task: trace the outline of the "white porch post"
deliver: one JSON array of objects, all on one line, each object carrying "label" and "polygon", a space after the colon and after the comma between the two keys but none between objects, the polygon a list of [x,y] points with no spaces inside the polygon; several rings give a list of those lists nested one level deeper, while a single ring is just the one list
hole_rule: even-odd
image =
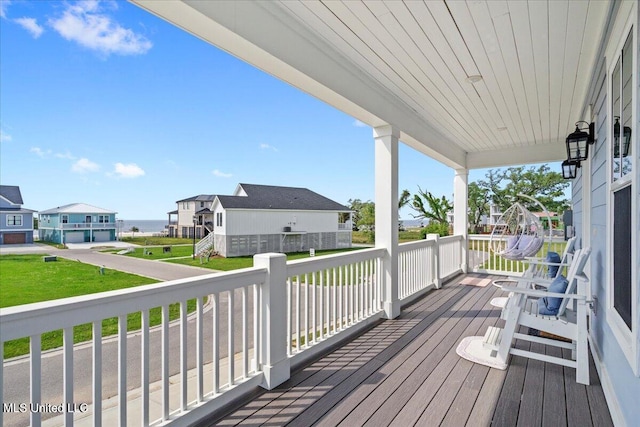
[{"label": "white porch post", "polygon": [[262,267],[268,270],[266,282],[262,285],[261,302],[261,360],[264,377],[263,387],[270,390],[287,380],[290,376],[290,363],[287,353],[287,316],[286,303],[287,299],[286,290],[286,255],[277,253],[254,254],[254,267]]},{"label": "white porch post", "polygon": [[454,235],[463,235],[463,243],[461,247],[461,268],[464,274],[468,272],[468,169],[455,169],[454,188]]},{"label": "white porch post", "polygon": [[396,318],[400,313],[400,302],[398,298],[398,167],[398,143],[399,133],[398,129],[390,125],[386,125],[374,128],[373,133],[375,144],[375,242],[376,247],[385,249],[382,265],[382,275],[383,281],[382,288],[385,317],[389,319]]}]

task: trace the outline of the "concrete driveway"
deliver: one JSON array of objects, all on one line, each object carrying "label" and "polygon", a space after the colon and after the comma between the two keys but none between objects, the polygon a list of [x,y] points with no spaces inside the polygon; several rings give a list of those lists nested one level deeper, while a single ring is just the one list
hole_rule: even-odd
[{"label": "concrete driveway", "polygon": [[11,254],[49,254],[72,260],[76,260],[85,263],[138,275],[162,281],[167,281],[214,273],[217,271],[209,269],[153,260],[142,259],[109,253],[102,253],[97,250],[109,247],[124,248],[138,246],[123,242],[112,242],[98,243],[87,243],[68,244],[69,249],[58,249],[52,246],[37,243],[21,245],[6,245],[0,246],[0,255]]},{"label": "concrete driveway", "polygon": [[31,244],[22,244],[0,245],[0,255],[15,254],[45,254],[49,253],[51,249],[56,249],[51,246],[37,243]]}]

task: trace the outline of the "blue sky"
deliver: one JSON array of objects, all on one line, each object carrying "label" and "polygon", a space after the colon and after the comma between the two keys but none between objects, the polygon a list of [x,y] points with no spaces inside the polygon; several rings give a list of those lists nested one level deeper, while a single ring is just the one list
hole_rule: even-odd
[{"label": "blue sky", "polygon": [[[125,1],[83,2],[1,0],[0,37],[0,183],[20,186],[26,208],[42,210],[78,201],[117,211],[120,219],[165,219],[177,200],[198,194],[231,194],[239,182],[261,184],[305,187],[345,204],[350,199],[374,200],[374,151],[371,127],[256,69]],[[419,187],[452,199],[454,171],[402,144],[400,148],[400,188],[415,193]],[[471,171],[470,181],[484,176],[485,171]],[[411,219],[411,209],[401,211],[401,218]]]}]

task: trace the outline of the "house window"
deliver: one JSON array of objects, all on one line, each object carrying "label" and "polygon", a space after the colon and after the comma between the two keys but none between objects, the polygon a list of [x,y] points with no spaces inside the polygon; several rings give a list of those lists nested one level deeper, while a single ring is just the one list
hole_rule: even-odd
[{"label": "house window", "polygon": [[69,218],[68,215],[62,215],[62,223],[65,224],[69,222]]},{"label": "house window", "polygon": [[611,168],[611,214],[612,222],[611,245],[612,250],[611,261],[611,276],[610,305],[620,318],[620,329],[634,332],[633,316],[632,255],[632,243],[634,239],[632,207],[633,190],[632,179],[634,148],[635,133],[632,106],[634,101],[632,88],[633,84],[634,57],[633,44],[633,28],[627,36],[621,51],[617,53],[611,75],[611,113],[609,119],[611,142],[609,152]]},{"label": "house window", "polygon": [[22,215],[7,215],[7,225],[10,226],[22,226]]},{"label": "house window", "polygon": [[205,202],[201,201],[200,203],[200,207],[203,208],[204,208],[205,204]]},{"label": "house window", "polygon": [[612,77],[612,113],[610,119],[613,138],[611,146],[612,166],[612,178],[614,182],[619,180],[624,181],[631,178],[631,174],[633,167],[633,135],[633,128],[632,105],[633,101],[632,90],[633,84],[632,80],[633,59],[632,34],[630,33],[624,45],[623,50],[617,60]]},{"label": "house window", "polygon": [[222,212],[218,212],[217,214],[216,212],[216,226],[222,227],[221,226],[223,225],[223,221]]}]

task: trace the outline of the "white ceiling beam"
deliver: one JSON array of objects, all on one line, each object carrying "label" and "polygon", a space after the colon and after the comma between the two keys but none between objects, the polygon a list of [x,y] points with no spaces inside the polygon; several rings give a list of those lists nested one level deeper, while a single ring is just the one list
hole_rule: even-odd
[{"label": "white ceiling beam", "polygon": [[556,141],[549,143],[506,148],[495,150],[467,153],[467,160],[468,169],[474,169],[509,166],[523,164],[527,164],[562,161],[567,157],[565,141]]}]

